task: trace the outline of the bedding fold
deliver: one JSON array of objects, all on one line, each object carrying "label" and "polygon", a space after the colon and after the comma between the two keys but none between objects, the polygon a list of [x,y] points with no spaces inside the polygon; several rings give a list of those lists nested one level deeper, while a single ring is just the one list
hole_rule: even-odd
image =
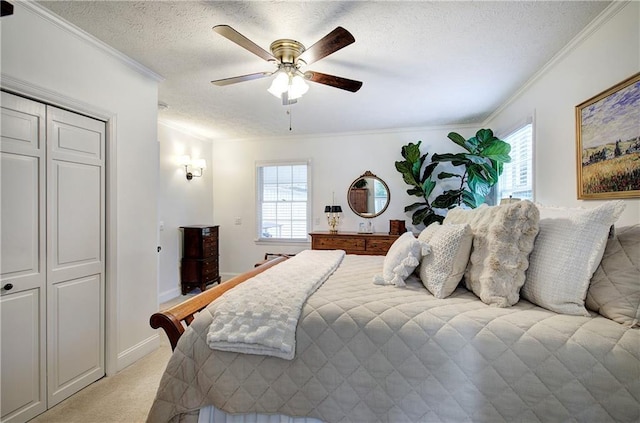
[{"label": "bedding fold", "polygon": [[207,343],[211,349],[233,352],[272,356],[290,360],[295,356],[295,333],[302,308],[307,299],[339,266],[346,253],[341,250],[306,250],[284,262],[256,276],[224,294],[214,302],[216,306],[207,336]]}]

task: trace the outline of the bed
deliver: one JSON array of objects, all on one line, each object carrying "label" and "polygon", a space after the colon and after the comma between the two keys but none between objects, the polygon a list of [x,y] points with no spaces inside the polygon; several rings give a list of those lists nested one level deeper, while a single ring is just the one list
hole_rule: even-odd
[{"label": "bed", "polygon": [[[393,283],[372,283],[388,270],[389,256],[368,256],[344,255],[338,266],[303,303],[295,331],[295,354],[291,359],[211,349],[206,338],[226,292],[253,281],[259,275],[274,273],[290,259],[278,258],[207,291],[186,302],[151,317],[151,326],[165,329],[174,350],[148,417],[148,422],[195,422],[212,413],[227,416],[252,416],[249,421],[260,421],[256,415],[278,416],[278,423],[286,416],[324,422],[478,422],[619,421],[636,422],[640,420],[640,331],[637,324],[640,276],[638,269],[640,226],[618,229],[618,235],[606,241],[590,275],[590,290],[583,299],[591,310],[579,315],[554,312],[522,298],[510,306],[488,305],[496,295],[485,296],[470,283],[457,283],[449,294],[429,290],[420,276],[420,263],[402,279],[402,288]],[[601,301],[603,287],[617,278],[622,267],[627,291],[617,297],[632,299],[631,320],[621,320],[614,314],[621,310]],[[470,264],[481,245],[475,243],[494,230],[484,231],[471,223],[473,244],[468,254]],[[542,218],[538,235],[537,224],[533,237],[544,243]],[[431,237],[432,255],[437,254],[437,237]],[[471,278],[469,265],[464,267],[465,279]],[[449,228],[456,226],[454,215]]]}]

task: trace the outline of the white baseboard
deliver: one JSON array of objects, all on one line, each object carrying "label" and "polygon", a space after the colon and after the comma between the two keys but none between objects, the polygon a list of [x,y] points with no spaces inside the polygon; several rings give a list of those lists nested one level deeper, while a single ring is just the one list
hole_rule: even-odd
[{"label": "white baseboard", "polygon": [[117,363],[117,373],[145,356],[155,351],[160,346],[160,335],[157,333],[126,350],[118,354]]},{"label": "white baseboard", "polygon": [[179,287],[176,287],[169,290],[164,291],[159,294],[159,304],[161,304],[173,299],[181,295],[181,291]]}]

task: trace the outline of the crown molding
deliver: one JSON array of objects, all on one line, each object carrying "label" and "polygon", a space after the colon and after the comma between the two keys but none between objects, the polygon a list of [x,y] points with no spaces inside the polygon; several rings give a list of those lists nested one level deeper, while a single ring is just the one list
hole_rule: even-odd
[{"label": "crown molding", "polygon": [[604,9],[598,16],[581,31],[564,47],[557,53],[519,89],[497,109],[484,120],[483,126],[497,117],[500,113],[514,102],[533,85],[556,65],[607,22],[621,11],[627,4],[631,3],[631,0],[614,0],[611,4]]},{"label": "crown molding", "polygon": [[114,58],[137,72],[158,82],[162,82],[165,78],[100,40],[78,27],[56,15],[48,9],[33,1],[20,1],[15,3],[16,6],[21,7],[31,12],[61,29],[75,36],[81,40]]}]

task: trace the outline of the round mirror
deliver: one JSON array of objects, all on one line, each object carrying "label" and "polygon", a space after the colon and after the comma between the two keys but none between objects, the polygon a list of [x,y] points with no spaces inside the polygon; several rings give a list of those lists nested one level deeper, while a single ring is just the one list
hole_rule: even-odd
[{"label": "round mirror", "polygon": [[388,206],[390,201],[390,193],[387,184],[381,179],[369,171],[367,171],[355,180],[348,189],[348,203],[353,212],[361,217],[368,218],[372,218],[378,216],[384,212]]}]

